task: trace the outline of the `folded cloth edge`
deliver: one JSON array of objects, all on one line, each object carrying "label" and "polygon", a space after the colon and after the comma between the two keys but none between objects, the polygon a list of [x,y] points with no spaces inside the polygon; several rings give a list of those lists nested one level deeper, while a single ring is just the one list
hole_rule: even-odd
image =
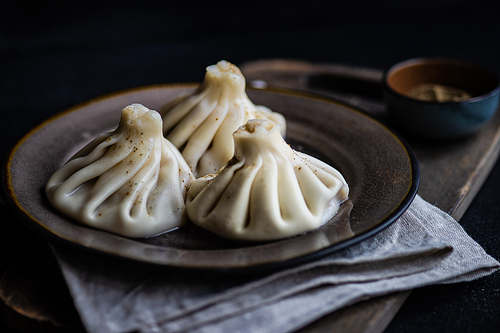
[{"label": "folded cloth edge", "polygon": [[[481,247],[471,239],[470,240],[476,249],[480,249],[478,258],[469,258],[469,260],[461,261],[462,265],[476,268],[464,275],[456,277],[450,277],[441,280],[436,279],[428,283],[415,283],[407,289],[411,289],[435,283],[450,283],[468,281],[490,274],[498,269],[500,265],[496,260],[487,255]],[[78,263],[66,261],[70,258],[65,258],[64,253],[61,257],[62,252],[56,247],[52,246],[53,251],[57,258],[66,280],[69,286],[76,305],[83,320],[88,326],[90,332],[97,328],[93,323],[99,322],[98,327],[102,328],[102,324],[110,321],[103,313],[101,316],[99,311],[94,311],[93,315],[98,314],[100,318],[93,318],[92,323],[89,323],[89,313],[82,308],[86,302],[88,306],[89,296],[85,293],[82,294],[74,284],[73,278],[68,270],[70,268],[67,265],[73,266],[73,268],[78,270]],[[424,200],[417,196],[415,205],[419,203],[433,208],[429,209],[436,214],[455,223],[452,228],[459,233],[466,235],[465,231],[450,216]],[[381,291],[380,294],[375,293],[371,296],[377,296],[389,292],[405,290],[405,288],[401,288],[394,290],[389,290]],[[297,268],[292,268],[284,272],[275,273],[285,276],[291,274],[290,272]],[[111,326],[109,332],[119,332],[120,328]],[[243,285],[243,289],[249,289],[246,291],[251,292],[252,288]],[[310,318],[302,321],[302,325],[312,319]],[[155,319],[161,324],[162,318],[159,317]],[[140,330],[140,323],[136,323],[139,325],[135,328]],[[343,305],[352,304],[353,300]],[[359,300],[367,298],[363,296]],[[204,305],[210,307],[210,303]],[[305,264],[305,267],[312,264]],[[82,278],[86,281],[86,276]],[[330,311],[336,310],[332,308]],[[478,267],[477,265],[483,265]],[[252,285],[251,281],[249,284]],[[94,274],[95,272],[90,273]]]}]

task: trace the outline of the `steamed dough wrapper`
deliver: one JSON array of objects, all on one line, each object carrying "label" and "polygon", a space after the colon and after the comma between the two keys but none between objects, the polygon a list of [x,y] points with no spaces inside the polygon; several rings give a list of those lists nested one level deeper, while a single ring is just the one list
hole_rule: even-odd
[{"label": "steamed dough wrapper", "polygon": [[188,192],[186,209],[189,219],[195,224],[220,236],[231,239],[261,241],[278,239],[297,235],[318,228],[327,222],[338,212],[339,206],[347,198],[349,189],[342,175],[334,168],[310,156],[293,150],[282,138],[276,125],[270,121],[260,120],[250,120],[247,124],[241,127],[234,133],[235,155],[217,175],[211,175],[195,180]]},{"label": "steamed dough wrapper", "polygon": [[232,134],[242,125],[251,119],[268,119],[278,124],[284,137],[286,129],[286,122],[283,116],[263,106],[257,106],[252,103],[245,92],[245,79],[238,67],[226,61],[221,61],[215,65],[208,66],[203,84],[192,94],[175,99],[162,108],[165,137],[180,149],[187,163],[198,177],[217,172],[233,156],[234,150]]},{"label": "steamed dough wrapper", "polygon": [[177,149],[163,137],[161,116],[157,111],[150,110],[139,104],[133,104],[122,109],[121,119],[117,129],[109,133],[103,133],[86,146],[50,177],[46,187],[46,193],[53,206],[65,214],[82,223],[128,237],[142,237],[151,236],[180,226],[185,220],[185,196],[194,176]]}]

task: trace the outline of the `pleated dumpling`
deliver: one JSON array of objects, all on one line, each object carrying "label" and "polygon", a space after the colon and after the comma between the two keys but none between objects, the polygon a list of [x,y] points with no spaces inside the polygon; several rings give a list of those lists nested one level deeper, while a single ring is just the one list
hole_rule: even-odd
[{"label": "pleated dumpling", "polygon": [[317,159],[294,150],[284,141],[275,124],[269,121],[256,119],[249,121],[234,133],[235,155],[218,174],[202,177],[194,181],[188,192],[186,209],[189,219],[196,225],[220,236],[231,239],[261,241],[278,239],[293,236],[318,228],[327,222],[338,212],[339,206],[348,197],[349,189],[343,177],[336,169]]},{"label": "pleated dumpling", "polygon": [[82,223],[128,237],[142,237],[151,236],[180,226],[185,220],[185,196],[194,176],[178,150],[163,137],[161,114],[138,104],[132,104],[122,110],[120,123],[116,130],[100,135],[76,154],[70,160],[51,176],[46,185],[46,194],[52,205],[66,215]]},{"label": "pleated dumpling", "polygon": [[232,135],[237,129],[251,119],[268,119],[278,124],[283,137],[286,130],[286,121],[282,115],[263,106],[254,105],[247,96],[245,89],[245,79],[238,67],[226,61],[221,61],[216,64],[207,67],[203,84],[193,93],[174,100],[165,105],[161,110],[164,124],[164,133],[167,139],[180,149],[187,163],[198,177],[212,173],[216,173],[233,155],[234,151]]}]

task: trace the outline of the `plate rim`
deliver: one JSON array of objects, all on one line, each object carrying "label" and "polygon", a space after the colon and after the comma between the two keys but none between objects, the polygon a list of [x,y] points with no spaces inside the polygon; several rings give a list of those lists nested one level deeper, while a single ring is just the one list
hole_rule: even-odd
[{"label": "plate rim", "polygon": [[408,208],[417,194],[420,182],[420,168],[415,154],[407,142],[385,122],[375,118],[360,108],[328,96],[316,93],[293,89],[269,86],[265,88],[247,87],[245,90],[287,94],[316,99],[341,106],[359,114],[380,125],[383,129],[394,137],[404,149],[408,157],[411,174],[411,183],[404,197],[394,210],[372,228],[360,234],[324,248],[302,255],[284,260],[245,266],[229,267],[197,267],[178,265],[147,261],[97,249],[64,237],[49,228],[33,216],[20,204],[11,183],[11,165],[16,153],[26,140],[45,126],[60,118],[77,111],[92,104],[108,99],[135,92],[166,88],[197,88],[201,83],[187,83],[170,83],[149,85],[121,90],[101,95],[75,105],[49,117],[26,132],[5,154],[2,158],[2,170],[1,177],[2,185],[0,193],[6,206],[13,210],[25,226],[50,241],[77,249],[82,249],[89,252],[129,262],[163,267],[175,270],[192,272],[199,271],[217,273],[256,273],[277,270],[301,264],[319,259],[333,253],[349,247],[375,235],[396,221]]}]

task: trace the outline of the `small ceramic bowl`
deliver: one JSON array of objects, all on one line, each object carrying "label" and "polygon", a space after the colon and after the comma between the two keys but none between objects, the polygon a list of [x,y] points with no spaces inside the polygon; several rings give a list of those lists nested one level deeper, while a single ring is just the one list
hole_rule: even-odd
[{"label": "small ceramic bowl", "polygon": [[394,125],[404,133],[408,132],[418,136],[437,139],[445,139],[461,137],[473,133],[491,120],[497,110],[499,102],[499,81],[496,74],[485,68],[462,60],[443,58],[416,58],[401,62],[393,66],[384,74],[384,98],[387,105],[390,118]]}]

